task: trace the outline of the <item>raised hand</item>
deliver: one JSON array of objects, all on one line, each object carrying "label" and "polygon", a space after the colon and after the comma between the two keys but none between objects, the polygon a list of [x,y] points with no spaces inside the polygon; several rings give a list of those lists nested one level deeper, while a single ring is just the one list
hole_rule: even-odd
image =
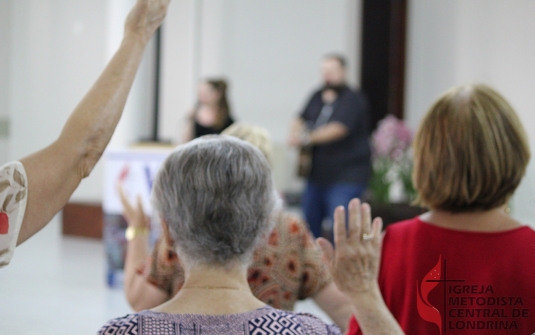
[{"label": "raised hand", "polygon": [[138,194],[135,205],[130,202],[126,194],[123,186],[119,182],[117,185],[117,189],[121,202],[123,206],[123,215],[129,227],[140,228],[149,228],[149,222],[150,222],[143,209],[141,198]]},{"label": "raised hand", "polygon": [[166,15],[170,0],[138,0],[130,12],[125,23],[125,35],[132,34],[139,36],[143,42],[147,42],[161,24]]},{"label": "raised hand", "polygon": [[370,205],[360,203],[359,199],[353,199],[349,204],[349,221],[346,228],[346,215],[344,207],[340,206],[336,208],[334,215],[334,239],[336,248],[334,249],[330,242],[322,238],[317,240],[330,264],[330,269],[334,280],[339,289],[354,299],[365,293],[380,294],[377,279],[380,259],[382,235],[381,236],[382,220],[376,217],[372,225]]},{"label": "raised hand", "polygon": [[330,242],[321,238],[317,240],[323,250],[325,256],[329,262],[330,269],[335,283],[341,291],[345,293],[351,302],[356,319],[363,334],[372,335],[400,335],[404,333],[384,302],[378,283],[378,277],[382,238],[381,232],[382,226],[382,221],[379,217],[372,222],[370,205],[360,203],[359,199],[353,199],[349,204],[349,221],[346,229],[346,220],[345,209],[341,206],[336,209],[334,215],[334,238],[336,249],[334,249]]}]

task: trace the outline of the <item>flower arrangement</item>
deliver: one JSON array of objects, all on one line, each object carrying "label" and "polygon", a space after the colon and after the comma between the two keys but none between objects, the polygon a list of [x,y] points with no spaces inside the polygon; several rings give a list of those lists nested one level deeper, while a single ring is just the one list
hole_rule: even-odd
[{"label": "flower arrangement", "polygon": [[377,130],[372,134],[372,144],[373,154],[372,158],[373,166],[373,175],[370,183],[370,187],[373,197],[376,201],[385,203],[392,202],[409,202],[415,199],[416,193],[412,184],[412,153],[411,149],[412,137],[412,133],[405,123],[394,116],[390,114],[379,122]]}]

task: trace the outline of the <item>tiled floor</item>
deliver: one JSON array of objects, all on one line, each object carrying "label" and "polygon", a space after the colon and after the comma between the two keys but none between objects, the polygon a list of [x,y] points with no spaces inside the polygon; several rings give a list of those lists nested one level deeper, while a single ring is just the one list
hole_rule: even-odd
[{"label": "tiled floor", "polygon": [[[109,289],[105,284],[105,269],[104,246],[100,241],[80,238],[61,237],[59,220],[57,216],[45,229],[17,249],[11,264],[7,267],[0,270],[0,335],[48,335],[95,334],[103,323],[112,318],[132,312],[125,299],[121,289]],[[330,322],[327,316],[309,299],[297,304],[296,310],[310,312]]]}]

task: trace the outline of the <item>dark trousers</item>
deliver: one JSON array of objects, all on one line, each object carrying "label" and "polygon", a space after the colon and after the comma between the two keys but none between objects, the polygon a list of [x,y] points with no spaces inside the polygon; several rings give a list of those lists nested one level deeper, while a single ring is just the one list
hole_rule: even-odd
[{"label": "dark trousers", "polygon": [[322,223],[326,217],[332,221],[334,211],[336,207],[341,205],[347,208],[349,201],[356,197],[360,197],[366,188],[361,185],[343,183],[339,183],[327,186],[321,186],[313,182],[309,181],[304,192],[302,202],[305,218],[313,234],[316,238],[322,236]]}]

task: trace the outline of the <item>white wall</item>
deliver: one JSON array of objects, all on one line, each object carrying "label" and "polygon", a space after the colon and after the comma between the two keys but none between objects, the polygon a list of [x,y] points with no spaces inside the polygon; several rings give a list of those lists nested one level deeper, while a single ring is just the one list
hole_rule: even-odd
[{"label": "white wall", "polygon": [[[358,76],[359,17],[360,0],[295,0],[291,1],[277,0],[266,2],[239,0],[183,0],[172,2],[163,31],[162,113],[160,137],[175,140],[179,138],[184,114],[194,104],[197,83],[201,76],[225,74],[231,81],[230,93],[236,118],[265,126],[270,130],[279,149],[285,140],[290,120],[302,106],[307,96],[319,82],[319,61],[326,52],[338,51],[348,55],[351,82],[356,84]],[[20,158],[49,144],[57,137],[68,116],[95,80],[121,41],[124,18],[135,0],[105,0],[83,1],[57,0],[1,0],[0,8],[0,119],[10,119],[10,137],[5,139],[0,138],[0,158],[2,162]],[[145,59],[132,90],[122,119],[110,143],[110,147],[122,147],[149,135],[151,126],[150,111],[152,104],[152,69],[149,61]],[[73,195],[73,202],[98,202],[102,199],[103,165],[102,160]],[[279,161],[286,161],[286,152],[279,151]]]},{"label": "white wall", "polygon": [[[94,82],[121,41],[124,19],[134,0],[104,0],[82,1],[58,0],[1,0],[2,9],[6,6],[10,9],[8,24],[2,18],[2,42],[6,31],[11,42],[7,45],[9,75],[0,77],[1,87],[7,86],[8,100],[7,114],[12,122],[9,140],[9,159],[18,159],[51,143],[59,134],[69,115]],[[146,61],[135,83],[123,117],[111,142],[111,146],[124,146],[148,135],[150,127],[148,120],[152,83],[146,80],[150,75]],[[83,181],[71,200],[85,202],[100,202],[103,190],[103,165],[101,161],[89,177]],[[0,66],[1,72],[5,63],[2,59]],[[2,54],[6,50],[3,43]]]},{"label": "white wall", "polygon": [[[531,147],[535,151],[535,114],[533,110],[535,103],[535,67],[533,63],[535,56],[535,44],[533,38],[535,31],[535,21],[532,16],[535,11],[535,2],[531,0],[468,0],[434,1],[412,0],[409,4],[409,27],[406,104],[406,116],[411,127],[415,128],[430,104],[437,98],[440,93],[452,86],[467,83],[485,83],[494,87],[504,95],[516,109],[528,133]],[[524,222],[534,224],[535,210],[535,166],[532,162],[528,168],[527,174],[512,202],[513,215]]]},{"label": "white wall", "polygon": [[[11,42],[10,35],[10,21],[9,19],[11,11],[10,2],[6,1],[0,1],[0,121],[9,124],[9,89],[10,73],[9,69],[10,51],[10,46]],[[8,161],[8,139],[6,134],[0,134],[0,163]]]},{"label": "white wall", "polygon": [[[223,75],[230,80],[230,94],[233,112],[237,119],[262,125],[270,131],[275,141],[281,142],[286,139],[288,127],[291,120],[303,105],[308,95],[319,83],[319,62],[324,54],[334,51],[348,55],[351,84],[356,84],[358,79],[360,35],[359,31],[360,1],[350,0],[275,0],[267,1],[229,0],[191,1],[171,4],[169,19],[165,28],[165,56],[164,67],[165,75],[174,77],[175,83],[165,78],[164,87],[162,137],[178,139],[182,130],[177,124],[194,102],[196,85],[199,77]],[[184,78],[175,79],[178,74]]]},{"label": "white wall", "polygon": [[360,0],[279,0],[261,1],[239,0],[187,0],[171,3],[170,12],[165,26],[161,134],[163,138],[179,140],[183,129],[183,119],[195,101],[197,82],[204,77],[225,76],[230,82],[229,95],[234,117],[238,120],[260,125],[268,129],[275,143],[277,160],[275,171],[277,184],[283,189],[300,187],[295,179],[295,153],[289,152],[284,148],[291,121],[301,109],[310,94],[320,83],[319,62],[326,53],[339,52],[347,56],[349,63],[349,80],[352,85],[359,83],[360,53]]}]

